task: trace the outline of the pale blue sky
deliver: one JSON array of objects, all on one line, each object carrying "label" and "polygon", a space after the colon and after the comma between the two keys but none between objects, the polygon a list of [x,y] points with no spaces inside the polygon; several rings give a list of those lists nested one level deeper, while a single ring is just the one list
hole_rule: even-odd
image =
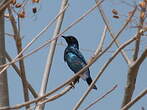
[{"label": "pale blue sky", "polygon": [[[114,86],[116,84],[118,84],[118,88],[104,99],[93,106],[88,110],[118,110],[121,104],[125,86],[126,82],[128,67],[125,61],[123,60],[121,55],[118,55],[112,63],[111,63],[102,76],[96,83],[98,89],[97,91],[93,90],[91,92],[86,99],[79,109],[80,110],[84,108],[94,100],[99,97]],[[45,0],[40,2],[40,4],[32,5],[34,4],[28,5],[26,9],[28,13],[26,18],[22,20],[21,29],[21,34],[23,38],[23,47],[38,33],[46,26],[47,22],[53,19],[56,15],[58,13],[61,1],[59,0]],[[79,23],[66,32],[64,35],[72,35],[76,36],[80,44],[80,48],[94,50],[96,49],[102,33],[104,26],[102,19],[97,9],[95,9],[92,13],[85,18]],[[46,63],[46,60],[49,48],[48,47],[41,50],[29,57],[25,59],[25,64],[26,68],[27,78],[35,89],[35,90],[39,92],[41,79],[44,71],[44,67]],[[47,91],[48,92],[56,87],[61,84],[73,75],[73,73],[67,66],[63,59],[63,57],[65,46],[56,45],[57,46],[49,80],[49,83]],[[58,99],[52,102],[46,103],[46,110],[71,110],[75,105],[87,88],[88,86],[84,81],[80,80],[79,84],[76,84],[75,89],[73,89],[65,95]],[[112,0],[108,0],[104,2],[103,6],[107,16],[109,17],[114,33],[118,32],[120,28],[127,18],[123,15],[128,15],[128,12],[132,10],[132,7],[126,5],[116,1]],[[94,0],[69,0],[69,7],[66,11],[63,24],[62,29],[63,30],[70,24],[74,21],[95,4]],[[10,99],[10,105],[19,104],[23,102],[22,86],[20,80],[11,66],[8,70],[9,87]],[[140,69],[139,74],[137,78],[136,91],[135,89],[134,97],[140,93],[143,89],[147,87],[147,78],[146,69],[147,63],[145,60]],[[102,66],[108,59],[113,53],[107,53],[99,59],[95,64],[90,67],[91,74],[93,78],[96,76]],[[51,39],[54,29],[55,25],[53,25],[46,33],[41,36],[42,37],[30,47],[27,52],[28,52],[37,47],[47,40]],[[16,50],[14,45],[15,43],[11,37],[6,37],[6,44],[7,50],[14,58],[16,55]],[[120,42],[122,43],[134,35],[135,29],[129,28],[119,37]],[[142,105],[147,110],[147,98],[146,96],[135,104],[130,110],[141,110]],[[122,15],[120,19],[116,19],[112,18],[112,9],[117,9]],[[85,51],[81,50],[86,59],[89,59],[93,54],[93,52]],[[34,6],[39,8],[38,13],[34,16],[30,9]],[[107,33],[104,49],[107,46],[111,39],[109,33]],[[6,28],[7,32],[12,32],[8,22],[6,19]],[[65,41],[61,38],[57,41],[65,43]],[[115,50],[116,46],[115,45],[109,50]],[[145,42],[146,42],[144,37],[144,41],[143,42],[145,47]],[[130,55],[130,52],[126,52]],[[133,26],[136,24],[132,24]]]}]

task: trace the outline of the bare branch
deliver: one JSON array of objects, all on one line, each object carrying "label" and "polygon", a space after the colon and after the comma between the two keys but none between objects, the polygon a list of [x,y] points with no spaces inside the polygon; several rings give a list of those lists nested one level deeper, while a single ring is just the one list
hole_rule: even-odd
[{"label": "bare branch", "polygon": [[[17,27],[15,19],[13,15],[10,7],[8,7],[8,10],[10,17],[9,17],[13,28],[14,36],[15,44],[16,42],[17,51],[18,55],[22,50],[22,43],[19,30]],[[28,101],[29,101],[29,95],[27,82],[26,79],[27,81],[26,76],[25,69],[24,60],[22,59],[20,60],[19,61],[20,72],[22,77],[20,78],[22,78],[23,90],[24,94],[24,98],[25,102]],[[23,54],[20,54],[20,57],[23,57]],[[26,109],[30,107],[28,106],[30,105],[26,106]]]},{"label": "bare branch", "polygon": [[147,48],[145,48],[145,49],[141,56],[134,62],[133,66],[135,66],[139,67],[145,59],[147,56]]},{"label": "bare branch", "polygon": [[102,34],[100,42],[96,51],[95,50],[95,55],[100,52],[102,51],[103,46],[106,35],[107,29],[106,25],[104,28],[103,34]]},{"label": "bare branch", "polygon": [[[40,101],[39,105],[40,104],[45,104],[45,103],[53,101],[59,98],[64,95],[73,88],[71,87],[73,86],[69,86],[67,87],[59,93],[56,95],[52,96],[49,98],[45,98],[44,100]],[[28,109],[26,110],[31,110],[35,108],[35,106],[33,106]],[[15,109],[19,109],[20,108],[18,104],[18,107],[16,104]],[[38,105],[37,104],[37,106],[38,106]]]},{"label": "bare branch", "polygon": [[112,89],[107,92],[102,96],[94,101],[94,102],[90,104],[84,109],[82,110],[87,110],[92,106],[98,102],[103,99],[113,91],[117,88],[117,85],[115,85]]},{"label": "bare branch", "polygon": [[[106,49],[102,50],[102,46],[104,42],[105,36],[106,35],[102,36],[100,42],[99,47],[94,55],[90,60],[86,66],[80,71],[77,74],[70,78],[62,84],[59,84],[55,89],[50,91],[46,94],[44,94],[40,97],[38,97],[35,99],[25,102],[22,103],[24,104],[18,104],[14,106],[10,107],[0,107],[0,110],[5,109],[18,109],[22,107],[24,107],[33,103],[35,105],[36,103],[37,107],[39,104],[39,106],[46,103],[47,102],[55,100],[68,92],[69,90],[66,91],[66,90],[62,92],[58,94],[53,94],[62,88],[70,84],[71,81],[75,79],[75,78],[81,74],[89,67],[99,58],[106,52],[111,48],[114,42],[118,42],[118,43],[115,44],[118,45],[118,50],[122,45],[120,47],[120,44],[117,40],[118,36],[120,36],[120,32],[121,34],[123,30],[126,29],[127,23],[131,22],[128,19],[127,22],[125,26],[123,24],[124,28],[125,29],[121,28],[121,29],[117,35],[113,35],[113,32],[111,36],[112,37],[114,37],[112,42],[110,44]],[[72,27],[79,22],[93,10],[96,9],[92,7],[92,8],[85,13],[84,12],[83,16],[79,17],[79,19],[76,19],[75,22],[71,23],[63,32],[59,33],[56,34],[53,39],[47,41],[42,45],[33,50],[32,50],[24,56],[21,56],[27,48],[31,46],[32,45],[30,41],[30,46],[26,47],[20,51],[20,53],[22,52],[23,53],[19,55],[14,58],[11,62],[4,66],[3,64],[3,67],[6,67],[2,70],[5,71],[4,69],[7,69],[10,65],[10,64],[14,65],[13,63],[17,61],[20,61],[36,52],[49,44],[49,43],[56,44],[56,40],[66,31]],[[122,47],[117,54],[120,52],[122,52],[122,55],[125,60],[129,65],[132,64],[131,66],[134,65],[138,65],[142,64],[145,59],[146,51],[144,55],[142,54],[135,62],[131,62],[131,61],[127,56],[125,52],[123,50],[124,47]],[[98,73],[100,75],[97,75],[97,79],[94,80],[90,87],[89,92],[92,88],[92,87],[94,84],[100,77],[103,73],[107,67],[116,56],[115,55],[113,59],[111,56],[111,58],[107,60],[111,62],[108,63],[106,62],[105,66],[101,69],[100,74]],[[46,66],[47,67],[46,70],[47,72],[45,73],[49,73],[50,69],[51,66]],[[128,44],[136,40],[137,37],[135,36]],[[108,26],[106,26],[110,28],[109,32],[111,33],[111,28],[108,23]],[[96,5],[98,6],[100,3],[99,1]],[[104,28],[104,35],[106,32],[106,30]],[[54,52],[54,48],[53,49],[53,51],[49,53],[55,53]],[[35,39],[37,40],[42,33],[38,36],[39,37]],[[131,16],[129,16],[129,17],[131,21]],[[0,71],[0,75],[2,72],[3,71]],[[48,78],[45,82],[47,83]],[[56,46],[55,45],[51,46],[54,47]],[[51,58],[54,55],[52,54]],[[49,76],[48,74],[46,78]],[[69,85],[68,87],[71,89]],[[132,12],[131,15],[133,16]],[[46,87],[43,88],[46,89]],[[62,14],[65,12],[61,13]],[[26,82],[27,84],[27,79]],[[27,0],[23,0],[25,1]],[[105,17],[104,19],[106,19]],[[49,64],[51,65],[51,63]],[[2,67],[1,65],[0,67]],[[47,69],[48,67],[48,71]],[[52,58],[51,59],[52,61]],[[49,96],[51,97],[48,97]]]},{"label": "bare branch", "polygon": [[[134,91],[135,89],[136,80],[139,68],[140,68],[140,66],[146,57],[147,53],[147,49],[145,49],[145,50],[140,57],[140,58],[137,59],[135,63],[134,61],[134,64],[131,65],[128,71],[127,81],[127,85],[126,86],[123,100],[122,105],[122,107],[128,103],[131,99]],[[138,38],[138,33],[137,36]]]},{"label": "bare branch", "polygon": [[[12,109],[16,109],[21,108],[29,104],[35,103],[47,97],[48,96],[49,96],[54,93],[68,84],[72,82],[75,78],[81,74],[88,68],[101,56],[111,47],[114,42],[115,38],[106,49],[102,52],[100,53],[102,54],[97,54],[96,56],[92,57],[88,64],[77,73],[72,77],[66,81],[64,81],[66,82],[55,89],[53,90],[41,97],[39,97],[31,101],[29,101],[25,103],[21,104],[17,104],[17,108],[14,107],[16,106],[8,107],[0,107],[0,110]],[[136,39],[134,38],[129,41],[132,42]],[[92,85],[91,88],[93,87]]]},{"label": "bare branch", "polygon": [[[77,101],[77,103],[73,109],[73,110],[77,110],[87,96],[91,90],[96,81],[97,81],[102,74],[103,72],[111,62],[115,56],[119,53],[119,51],[115,52],[114,54],[104,66],[101,70],[99,74],[97,75],[95,80],[92,81],[94,82],[92,82],[90,87],[89,85],[89,88],[84,94],[79,101],[78,103]],[[110,47],[111,47],[113,43],[114,42],[115,42],[118,37],[123,30],[126,26],[128,23],[128,21],[122,28],[120,32],[119,30],[119,33],[114,37],[113,42],[110,43],[110,46],[109,44],[108,48],[105,49],[106,52]],[[135,40],[136,40],[136,36],[134,37],[130,40],[126,42],[127,45]],[[131,13],[130,19],[130,21],[133,16],[136,10],[136,6],[135,9],[134,8],[132,15]],[[123,45],[119,47],[118,50],[120,49],[120,51],[124,48],[122,48],[123,46]],[[107,27],[107,28],[110,32],[109,27]]]},{"label": "bare branch", "polygon": [[[98,7],[100,13],[106,26],[107,26],[107,28],[110,34],[113,39],[116,38],[113,36],[115,36],[111,31],[112,30],[110,24],[109,26],[109,22],[102,8],[100,7]],[[118,36],[122,33],[129,23],[134,15],[136,11],[137,7],[137,5],[133,10],[131,14],[126,22],[122,27],[118,33],[116,35],[117,37]],[[131,64],[131,62],[126,54],[122,49],[121,52],[121,53],[124,59],[127,63],[127,64]],[[115,43],[118,48],[119,48],[120,44],[118,40],[115,40]],[[97,4],[97,2],[100,0],[95,0]]]},{"label": "bare branch", "polygon": [[144,96],[147,95],[147,89],[146,89],[142,92],[135,98],[131,101],[126,104],[123,108],[120,109],[122,110],[127,110],[134,104]]},{"label": "bare branch", "polygon": [[[79,22],[85,17],[89,14],[95,9],[98,7],[96,6],[98,6],[102,3],[103,3],[104,0],[101,1],[95,5],[86,12],[80,17],[72,23],[65,29],[64,30],[64,31],[60,33],[53,39],[49,40],[43,44],[43,45],[38,48],[40,49],[35,49],[34,52],[35,52],[44,47],[54,40],[58,38],[64,33],[72,27]],[[26,47],[24,47],[24,48],[21,53],[22,53],[31,46],[33,42],[37,40],[49,27],[53,22],[50,23],[38,34],[37,35],[31,42],[26,45]],[[20,60],[18,57],[21,55],[19,54],[12,60],[13,61],[4,65],[0,66],[0,68],[4,67],[0,72],[0,74],[8,68],[11,64],[16,62]],[[57,19],[60,15],[61,14],[64,12],[66,8],[62,11],[62,13],[60,13],[57,17]]]},{"label": "bare branch", "polygon": [[80,99],[77,103],[73,109],[73,110],[77,110],[80,106],[84,100],[88,95],[92,89],[97,80],[98,80],[108,66],[118,54],[122,49],[131,43],[136,40],[136,37],[133,37],[133,38],[127,41],[119,47],[116,51],[112,56],[112,57],[109,58],[109,59],[100,70],[100,71],[97,75],[95,79],[93,81],[89,87]]},{"label": "bare branch", "polygon": [[[7,106],[9,106],[9,95],[8,86],[7,71],[4,71],[3,74],[0,74],[0,107]],[[4,35],[5,31],[5,25],[4,14],[4,10],[0,12],[0,65],[2,65],[6,63],[5,50],[5,33]],[[4,4],[6,1],[7,0],[1,0],[0,2],[0,6]],[[0,68],[0,72],[1,70],[3,68]]]},{"label": "bare branch", "polygon": [[138,39],[136,41],[135,45],[135,49],[133,57],[133,61],[135,61],[138,57],[140,45],[140,41],[141,39],[140,38],[142,37],[139,37],[143,35],[139,34],[143,27],[144,22],[146,17],[145,16],[146,11],[147,3],[146,1],[143,1],[145,6],[143,7],[141,7],[140,18],[139,22],[140,20],[139,24],[138,33],[137,31],[138,35],[137,33]]},{"label": "bare branch", "polygon": [[41,104],[47,103],[48,102],[53,101],[59,98],[64,95],[73,88],[72,87],[70,84],[68,87],[67,87],[62,91],[58,94],[50,97],[51,98],[48,98],[41,102]]},{"label": "bare branch", "polygon": [[[24,53],[24,51],[25,51],[39,38],[45,31],[46,33],[46,31],[57,19],[67,8],[66,6],[65,9],[54,18],[53,21],[49,22],[46,27],[42,28],[44,29],[36,35],[24,48],[12,61],[12,62],[9,63],[4,65],[0,66],[0,68],[4,67],[0,72],[0,74],[8,68],[12,63],[16,62],[16,59],[19,58],[22,53]],[[19,60],[18,59],[18,61],[19,61]]]},{"label": "bare branch", "polygon": [[[53,58],[56,46],[57,40],[58,39],[55,39],[55,40],[51,42],[50,46],[50,50],[49,50],[47,59],[44,72],[43,75],[41,86],[39,94],[39,96],[43,96],[44,95],[46,91],[49,78],[51,68],[53,60]],[[65,10],[59,17],[57,20],[56,26],[53,34],[53,38],[52,36],[53,39],[56,38],[56,37],[58,33],[59,35],[61,28],[64,16]],[[62,1],[59,13],[63,12],[62,11],[66,6],[68,2],[68,0],[62,0]],[[40,104],[40,101],[39,104],[37,104],[36,110],[43,110],[45,105],[46,104]]]},{"label": "bare branch", "polygon": [[0,12],[1,12],[7,8],[8,5],[9,7],[9,4],[13,1],[11,0],[5,0],[5,3],[4,4],[0,4]]},{"label": "bare branch", "polygon": [[[97,55],[91,58],[91,59],[86,66],[77,73],[63,84],[58,87],[50,92],[41,97],[39,97],[31,101],[29,101],[23,104],[19,104],[18,107],[19,108],[20,108],[27,105],[28,104],[36,103],[37,102],[52,94],[60,89],[68,84],[72,81],[78,76],[82,73],[88,68],[101,56],[111,47],[114,42],[118,37],[117,35],[114,40],[113,38],[113,40],[106,49],[102,52],[100,53],[102,54],[97,54]],[[74,25],[74,24],[78,22],[76,21],[73,23],[67,28],[62,32],[64,32]],[[15,109],[15,107],[9,107],[9,109]],[[8,107],[5,107],[5,109],[8,109]],[[81,17],[86,16],[85,14]],[[95,7],[91,8],[94,9],[94,8]],[[57,37],[59,37],[58,34]],[[135,40],[135,39],[136,38],[132,39]]]},{"label": "bare branch", "polygon": [[[26,82],[30,91],[35,98],[39,97],[38,96],[36,92],[29,82],[26,80]],[[22,76],[18,67],[16,67],[18,66],[13,63],[12,66],[15,70],[21,79],[22,79]],[[6,57],[10,63],[12,60],[12,59],[8,53],[6,51],[5,53]]]}]

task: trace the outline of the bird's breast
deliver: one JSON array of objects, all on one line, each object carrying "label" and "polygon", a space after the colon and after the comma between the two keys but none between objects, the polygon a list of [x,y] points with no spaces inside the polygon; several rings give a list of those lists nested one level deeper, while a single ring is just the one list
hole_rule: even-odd
[{"label": "bird's breast", "polygon": [[77,56],[75,54],[71,53],[67,53],[65,56],[67,62],[69,62],[73,63],[79,60]]},{"label": "bird's breast", "polygon": [[85,65],[83,61],[78,57],[74,54],[72,53],[67,53],[65,57],[66,59],[66,61],[68,65],[72,71],[77,72],[82,69]]}]

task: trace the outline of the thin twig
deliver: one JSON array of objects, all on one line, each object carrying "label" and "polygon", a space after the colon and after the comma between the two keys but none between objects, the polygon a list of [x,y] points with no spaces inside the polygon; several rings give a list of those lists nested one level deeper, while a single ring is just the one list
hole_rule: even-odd
[{"label": "thin twig", "polygon": [[[45,104],[45,103],[53,101],[59,98],[64,95],[73,88],[71,87],[73,86],[69,86],[67,87],[59,93],[56,95],[49,97],[51,98],[46,98],[39,103],[40,104]],[[35,106],[33,106],[28,109],[29,110],[31,110],[35,108]]]},{"label": "thin twig", "polygon": [[13,109],[18,109],[23,107],[29,104],[35,103],[41,100],[54,93],[68,84],[72,82],[75,78],[81,74],[88,68],[101,56],[111,47],[114,42],[115,38],[104,51],[99,54],[98,54],[95,56],[91,58],[91,59],[85,67],[83,68],[77,73],[69,79],[63,83],[63,84],[59,86],[55,89],[53,90],[41,97],[39,97],[35,99],[22,104],[17,104],[16,106],[6,107],[1,107],[0,110]]},{"label": "thin twig", "polygon": [[[100,69],[99,75],[98,73],[96,77],[91,84],[83,95],[80,99],[76,104],[74,108],[73,109],[73,110],[77,110],[80,106],[84,100],[90,92],[91,91],[93,87],[96,82],[100,77],[108,66],[118,54],[122,49],[131,43],[136,40],[136,37],[133,37],[133,38],[127,41],[119,47],[116,51],[112,56],[112,58],[111,56],[107,62],[106,62],[102,68],[103,69]],[[116,39],[115,37],[114,41]],[[109,46],[108,48],[110,48]]]},{"label": "thin twig", "polygon": [[[107,27],[108,30],[110,34],[113,39],[116,37],[114,37],[115,35],[110,31],[112,30],[110,24],[109,26],[109,22],[102,8],[100,7],[98,7],[100,13],[104,22]],[[131,14],[126,22],[122,27],[119,32],[118,32],[116,36],[119,36],[124,30],[127,26],[131,20],[135,13],[136,12],[137,6],[133,9],[133,10]],[[125,52],[122,50],[121,53],[124,59],[127,63],[127,64],[131,64],[131,62]],[[119,48],[120,44],[117,39],[116,41],[115,39],[115,43],[118,48]],[[97,2],[100,0],[95,0],[97,4]]]},{"label": "thin twig", "polygon": [[[74,108],[73,108],[73,110],[77,110],[79,107],[91,90],[93,86],[97,80],[102,74],[105,69],[111,61],[113,59],[113,56],[112,59],[110,58],[110,62],[108,61],[108,63],[106,63],[106,66],[105,65],[101,72],[98,75],[89,88],[81,98],[78,103],[78,101]],[[107,51],[112,46],[113,42],[115,42],[117,38],[119,37],[120,33],[122,32],[125,26],[124,27],[122,27],[122,29],[118,32],[118,34],[114,37],[113,42],[110,43],[110,45],[104,50]],[[133,16],[135,12],[136,8],[133,11],[131,16],[130,16],[130,20]],[[134,41],[136,37],[136,36],[131,39]],[[106,25],[108,30],[109,29],[109,26]],[[98,55],[100,52],[97,53]],[[111,31],[110,29],[109,31]],[[120,50],[121,51],[121,49]],[[114,56],[114,57],[116,57]],[[115,55],[115,54],[114,54]],[[117,55],[117,54],[116,55]]]},{"label": "thin twig", "polygon": [[20,4],[22,5],[17,14],[24,10],[24,8],[27,4],[29,1],[30,0],[25,0]]},{"label": "thin twig", "polygon": [[[61,35],[72,27],[79,22],[85,17],[90,14],[93,10],[97,8],[97,6],[98,6],[105,1],[103,0],[101,1],[95,5],[86,12],[80,17],[72,23],[65,29],[64,30],[64,31],[60,33],[53,39],[49,40],[41,46],[38,48],[43,48],[44,47],[54,40],[60,37]],[[47,30],[45,29],[49,29],[48,28],[52,23],[52,22],[46,26],[39,34],[36,34],[38,35],[34,38],[33,39],[31,42],[26,45],[26,47],[24,47],[24,48],[21,53],[22,53],[27,49],[29,48],[27,47],[30,47],[34,41],[38,39],[39,36],[40,38],[40,34],[41,35]],[[0,66],[0,68],[4,67],[0,72],[0,74],[8,68],[11,64],[17,62],[15,61],[20,61],[18,59],[20,58],[17,58],[21,55],[18,54],[13,60],[13,61],[4,65]],[[61,14],[66,10],[63,10],[63,12],[59,14],[57,18],[58,18],[60,14]]]},{"label": "thin twig", "polygon": [[[23,104],[19,104],[18,108],[20,108],[28,104],[35,103],[39,101],[40,100],[41,100],[46,97],[52,94],[63,87],[68,84],[73,80],[75,79],[73,78],[75,78],[80,74],[82,73],[89,67],[102,55],[111,47],[114,42],[114,40],[115,40],[119,37],[117,35],[115,39],[114,38],[113,40],[106,49],[102,52],[100,53],[102,54],[99,54],[91,58],[90,62],[82,69],[72,77],[63,84],[58,87],[50,92],[41,97],[39,97],[36,99],[31,101],[27,101],[29,102]],[[15,107],[14,107],[10,107],[8,108],[15,109]],[[9,107],[5,107],[6,109]]]},{"label": "thin twig", "polygon": [[[86,66],[77,73],[63,84],[58,87],[50,92],[41,97],[39,97],[31,101],[25,102],[27,103],[17,105],[18,108],[20,108],[27,105],[28,104],[34,103],[39,101],[48,96],[52,94],[63,87],[70,83],[72,81],[78,76],[82,73],[89,67],[101,56],[111,47],[114,42],[114,40],[115,40],[119,37],[117,35],[116,37],[103,52],[100,53],[102,54],[97,54],[97,55],[91,58],[91,59]],[[7,108],[12,109],[16,109],[15,106],[13,107],[5,107],[5,109],[9,109]],[[73,22],[72,26],[74,24]]]},{"label": "thin twig", "polygon": [[[121,107],[122,105],[122,107],[126,105],[131,99],[133,95],[135,89],[136,81],[136,80],[140,66],[140,65],[144,59],[144,57],[142,61],[142,59],[138,59],[139,50],[140,46],[141,36],[143,36],[143,34],[145,31],[145,29],[143,29],[144,22],[146,17],[145,16],[147,4],[147,3],[145,0],[141,2],[145,5],[143,7],[141,4],[140,8],[141,6],[140,16],[139,23],[139,27],[137,31],[137,39],[135,45],[135,50],[133,56],[133,58],[132,58],[134,62],[131,65],[131,66],[128,71],[127,82],[125,89],[124,95],[122,103]],[[137,59],[140,60],[140,61],[135,64],[134,63]]]},{"label": "thin twig", "polygon": [[45,31],[46,33],[46,31],[57,19],[67,8],[67,5],[65,8],[61,13],[57,14],[57,16],[53,19],[54,20],[50,22],[46,25],[47,26],[43,28],[43,30],[36,35],[24,48],[16,57],[12,60],[12,62],[6,64],[7,65],[4,65],[0,66],[0,68],[4,67],[0,72],[0,74],[8,68],[12,63],[13,61],[13,64],[17,58],[19,58],[22,53],[24,53],[24,51],[25,51],[39,38]]},{"label": "thin twig", "polygon": [[[39,97],[38,96],[36,92],[29,82],[26,80],[26,82],[30,91],[35,98]],[[16,67],[18,66],[13,63],[12,66],[22,80],[22,76],[18,67]],[[6,57],[10,63],[12,60],[12,59],[8,53],[6,51],[5,53]]]},{"label": "thin twig", "polygon": [[[60,33],[53,39],[47,41],[37,49],[34,50],[34,52],[30,52],[29,55],[25,55],[28,56],[32,54],[42,48],[46,46],[51,42],[58,38],[64,33],[72,27],[79,22],[85,17],[89,14],[95,9],[98,7],[96,6],[98,6],[105,0],[103,0],[101,1],[95,5],[93,6],[95,7],[93,7],[86,12],[80,17],[68,26],[64,31]],[[41,36],[52,23],[53,25],[54,19],[53,22],[50,23],[38,34],[37,35],[31,42],[27,44],[27,46],[22,50],[22,54],[28,47],[30,47],[34,41],[38,39],[39,36],[40,38],[40,34]],[[18,61],[22,59],[17,57],[19,57],[19,55],[17,55],[12,62],[8,63],[4,65],[1,65],[0,68],[4,68],[3,69],[1,72],[0,70],[0,74],[6,69],[13,63],[14,63]],[[61,14],[66,10],[63,10],[63,12],[59,14],[56,18],[58,18],[60,15]]]},{"label": "thin twig", "polygon": [[[30,56],[43,48],[47,46],[48,46],[49,43],[53,41],[48,42],[48,40],[45,44],[44,42],[44,45],[42,45],[39,47],[33,50],[22,57],[17,58],[16,60],[12,62],[12,61],[8,63],[10,65],[22,59],[26,59],[25,58]],[[94,50],[89,49],[81,48],[81,50],[89,52],[92,52],[93,54]],[[113,53],[116,51],[112,50],[108,50],[107,53]],[[132,51],[135,49],[124,49],[124,50],[128,51]],[[66,46],[64,44],[59,44],[57,45],[61,45]],[[1,68],[4,66],[0,67]],[[103,50],[105,50],[104,48]]]},{"label": "thin twig", "polygon": [[106,37],[107,27],[105,25],[104,29],[103,34],[102,34],[100,42],[96,51],[95,50],[95,55],[100,52],[102,51],[104,43],[105,37]]},{"label": "thin twig", "polygon": [[0,12],[1,12],[7,8],[8,5],[9,7],[9,4],[13,1],[11,0],[6,0],[6,2],[0,6]]},{"label": "thin twig", "polygon": [[41,104],[43,104],[57,99],[64,95],[73,88],[72,87],[70,84],[68,87],[67,87],[62,91],[56,95],[52,96],[49,98],[48,98],[41,102]]},{"label": "thin twig", "polygon": [[107,92],[99,98],[94,101],[94,102],[90,104],[84,109],[82,110],[87,110],[95,104],[106,97],[108,95],[117,88],[117,85],[115,85],[112,89]]}]

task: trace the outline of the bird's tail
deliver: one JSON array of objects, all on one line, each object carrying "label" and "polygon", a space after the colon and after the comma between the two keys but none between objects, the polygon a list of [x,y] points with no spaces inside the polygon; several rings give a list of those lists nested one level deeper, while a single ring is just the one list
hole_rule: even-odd
[{"label": "bird's tail", "polygon": [[[92,82],[92,78],[90,77],[86,79],[86,80],[89,86]],[[95,86],[94,84],[93,89],[97,90],[96,84]]]}]

